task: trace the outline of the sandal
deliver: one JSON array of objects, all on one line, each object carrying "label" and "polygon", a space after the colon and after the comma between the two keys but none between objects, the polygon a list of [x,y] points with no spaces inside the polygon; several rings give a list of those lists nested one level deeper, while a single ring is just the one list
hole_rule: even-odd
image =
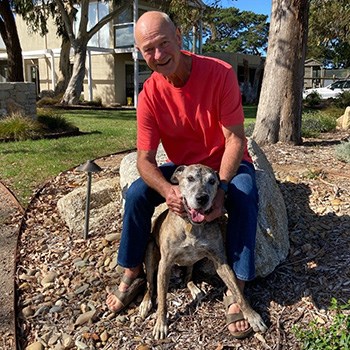
[{"label": "sandal", "polygon": [[128,287],[126,291],[122,292],[116,287],[112,288],[108,287],[106,289],[108,294],[113,294],[123,306],[114,313],[119,313],[127,307],[144,289],[146,280],[143,274],[135,278],[131,278],[124,275],[121,279],[121,282],[124,282]]},{"label": "sandal", "polygon": [[[244,316],[242,312],[232,314],[228,314],[229,307],[236,302],[233,295],[225,295],[223,299],[225,307],[226,315],[226,324],[227,326],[233,323],[243,320],[245,320]],[[250,336],[253,331],[252,327],[250,325],[250,327],[243,331],[238,331],[234,332],[230,331],[230,334],[237,339],[242,339],[247,337]]]}]

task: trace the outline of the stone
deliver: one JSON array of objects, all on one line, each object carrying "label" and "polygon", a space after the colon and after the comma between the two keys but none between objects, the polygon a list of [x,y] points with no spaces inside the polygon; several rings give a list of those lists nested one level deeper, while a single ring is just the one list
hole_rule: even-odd
[{"label": "stone", "polygon": [[42,343],[40,342],[35,342],[31,344],[24,349],[26,350],[44,350],[44,347]]},{"label": "stone", "polygon": [[350,128],[350,106],[347,106],[344,113],[340,118],[338,118],[336,122],[337,122],[337,128],[341,130],[349,130]]},{"label": "stone", "polygon": [[[116,201],[118,197],[117,191],[118,183],[118,179],[115,178],[111,179],[106,179],[94,182],[92,180],[90,202],[89,231],[98,230],[102,225],[104,223],[117,221],[117,206]],[[60,216],[65,222],[71,232],[79,235],[83,235],[85,224],[86,194],[87,190],[86,187],[79,187],[58,200],[57,206]]]},{"label": "stone", "polygon": [[[287,212],[282,194],[279,188],[271,165],[263,152],[253,139],[248,138],[248,149],[253,161],[254,166],[256,170],[256,177],[259,194],[259,209],[256,248],[256,274],[260,277],[264,277],[271,273],[279,264],[285,260],[288,254],[290,245],[289,243],[288,222]],[[122,161],[120,168],[120,182],[123,199],[131,183],[139,177],[136,166],[136,152],[128,154]],[[162,147],[157,150],[157,161],[159,165],[166,160],[166,156]],[[161,205],[156,210],[155,216],[160,214],[167,206]]]}]

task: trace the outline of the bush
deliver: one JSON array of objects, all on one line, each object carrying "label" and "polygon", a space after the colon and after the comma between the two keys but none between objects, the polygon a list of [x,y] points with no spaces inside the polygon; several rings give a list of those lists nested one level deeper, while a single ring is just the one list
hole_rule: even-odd
[{"label": "bush", "polygon": [[320,111],[316,111],[314,112],[307,112],[302,115],[302,136],[307,138],[310,137],[317,137],[320,133],[325,132],[333,131],[336,127],[336,118],[330,115],[326,112]]},{"label": "bush", "polygon": [[14,140],[18,141],[37,137],[40,133],[41,128],[40,123],[33,119],[25,116],[19,113],[14,113],[0,120],[0,138],[4,140]]},{"label": "bush", "polygon": [[337,96],[337,98],[335,100],[335,105],[340,108],[347,108],[345,107],[350,106],[350,91],[344,91],[344,92]]},{"label": "bush", "polygon": [[58,134],[66,132],[77,132],[79,129],[65,119],[60,115],[56,115],[48,110],[43,111],[38,108],[38,115],[37,119],[30,118],[18,113],[13,114],[4,118],[0,119],[0,139],[7,141],[18,141],[30,139],[37,139],[42,138],[51,134]]},{"label": "bush", "polygon": [[338,159],[345,162],[350,163],[350,142],[345,142],[338,145],[336,146],[335,151],[337,159]]},{"label": "bush", "polygon": [[36,103],[37,107],[49,106],[58,105],[63,96],[62,94],[61,94],[54,97],[49,97],[47,96],[42,98]]},{"label": "bush", "polygon": [[318,93],[319,92],[313,91],[305,98],[305,102],[306,106],[310,107],[312,107],[310,108],[319,106],[322,104],[322,100],[320,94]]},{"label": "bush", "polygon": [[328,327],[322,326],[316,321],[311,322],[307,327],[301,326],[293,328],[297,337],[302,343],[302,350],[322,350],[326,349],[333,350],[346,350],[350,349],[350,336],[349,332],[350,326],[350,315],[345,313],[344,310],[350,310],[350,300],[344,306],[339,306],[336,299],[332,299],[330,309],[335,311],[335,315],[332,324]]},{"label": "bush", "polygon": [[42,110],[38,109],[38,119],[37,119],[41,126],[43,131],[46,132],[55,133],[67,131],[76,130],[77,128],[72,124],[67,121],[63,116],[56,114],[49,110]]}]

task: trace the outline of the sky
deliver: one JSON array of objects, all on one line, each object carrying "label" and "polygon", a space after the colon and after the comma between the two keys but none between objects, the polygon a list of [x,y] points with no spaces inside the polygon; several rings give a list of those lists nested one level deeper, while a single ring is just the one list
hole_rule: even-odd
[{"label": "sky", "polygon": [[257,14],[262,14],[270,16],[271,12],[271,8],[272,0],[222,0],[221,3],[222,7],[235,7],[241,10],[242,11],[251,11],[256,13]]}]

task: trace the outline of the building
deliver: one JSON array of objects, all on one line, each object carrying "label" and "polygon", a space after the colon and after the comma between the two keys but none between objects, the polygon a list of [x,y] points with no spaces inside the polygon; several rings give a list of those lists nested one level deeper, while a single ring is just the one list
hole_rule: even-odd
[{"label": "building", "polygon": [[[134,26],[138,18],[146,11],[158,9],[155,1],[132,0],[128,6],[123,8],[114,19],[107,24],[89,41],[87,49],[86,68],[82,98],[88,101],[101,100],[104,105],[127,105],[136,106],[138,93],[142,88],[144,82],[149,76],[151,72],[142,57],[134,46]],[[37,94],[41,95],[54,90],[58,78],[61,38],[56,35],[56,27],[53,22],[49,23],[49,32],[44,36],[28,32],[28,26],[21,17],[17,15],[16,20],[17,28],[22,48],[25,81],[35,83]],[[260,57],[249,55],[227,53],[207,54],[220,58],[231,64],[236,71],[241,85],[247,80],[247,61],[249,68],[248,79],[253,85],[254,73],[261,61]],[[110,11],[110,2],[102,2],[91,0],[89,11],[89,22],[93,25]],[[201,44],[202,40],[201,33],[195,31],[183,39],[183,48],[201,54]],[[6,81],[6,51],[0,42],[0,81]],[[191,0],[191,5],[204,9],[206,5],[200,0]],[[73,55],[71,55],[71,65],[73,65]],[[79,17],[78,11],[77,20],[77,26]]]}]

